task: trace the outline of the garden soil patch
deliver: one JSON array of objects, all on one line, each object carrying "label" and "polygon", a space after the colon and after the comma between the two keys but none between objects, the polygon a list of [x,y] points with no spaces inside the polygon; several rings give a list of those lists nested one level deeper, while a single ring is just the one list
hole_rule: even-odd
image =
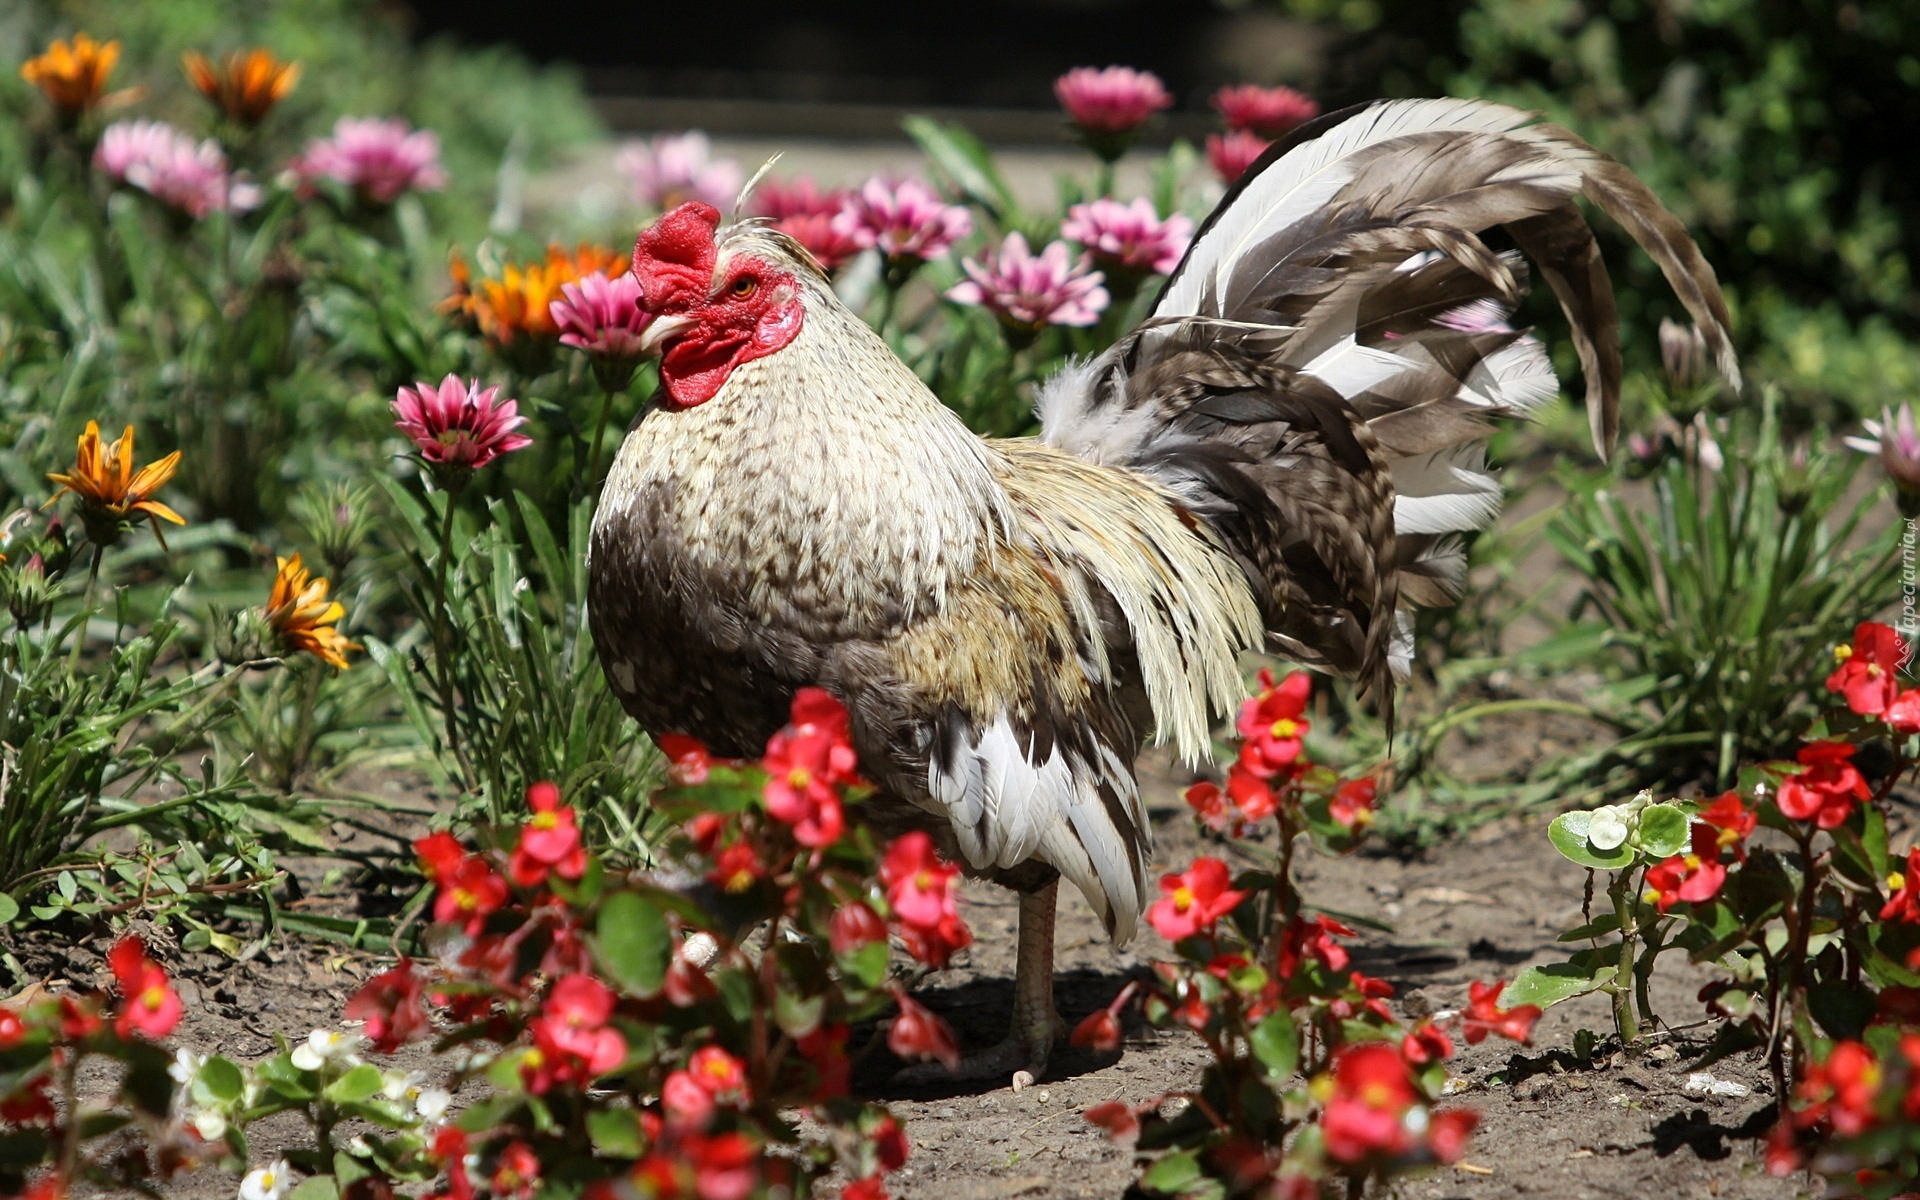
[{"label": "garden soil patch", "polygon": [[[1454,1065],[1461,1091],[1449,1102],[1475,1108],[1482,1118],[1463,1163],[1394,1184],[1391,1195],[1403,1197],[1723,1197],[1732,1200],[1783,1200],[1808,1193],[1807,1179],[1772,1179],[1761,1169],[1760,1149],[1775,1103],[1764,1069],[1750,1057],[1715,1064],[1712,1076],[1747,1090],[1732,1098],[1687,1090],[1691,1064],[1712,1032],[1694,996],[1704,978],[1674,954],[1655,975],[1655,1007],[1674,1027],[1638,1050],[1623,1052],[1603,1037],[1590,1065],[1575,1064],[1570,1051],[1579,1028],[1605,1035],[1611,1023],[1598,997],[1564,1004],[1541,1019],[1530,1048],[1495,1039],[1462,1050]],[[1302,855],[1297,876],[1309,905],[1383,923],[1354,941],[1354,968],[1392,982],[1397,1012],[1413,1016],[1463,1006],[1469,981],[1509,978],[1519,967],[1556,958],[1556,933],[1580,924],[1585,872],[1555,855],[1537,820],[1496,823],[1407,861],[1376,851],[1339,859]],[[1109,1099],[1140,1103],[1193,1085],[1207,1057],[1196,1038],[1143,1025],[1135,1016],[1118,1058],[1059,1046],[1047,1077],[1020,1092],[986,1082],[936,1091],[891,1085],[895,1064],[877,1045],[856,1078],[858,1088],[887,1101],[906,1123],[914,1153],[889,1187],[906,1200],[1030,1197],[1119,1197],[1136,1176],[1130,1153],[1083,1120],[1081,1110]],[[180,953],[160,931],[144,930],[177,979],[189,1013],[176,1038],[183,1045],[248,1061],[272,1053],[276,1036],[296,1041],[335,1022],[347,997],[386,961],[330,944],[281,937],[240,963],[209,953]],[[1015,907],[1011,894],[969,882],[963,902],[976,942],[921,988],[920,997],[954,1024],[966,1045],[984,1046],[1001,1037],[1011,1002]],[[1110,1000],[1129,978],[1171,951],[1148,929],[1126,948],[1114,949],[1081,899],[1062,893],[1058,1004],[1069,1024]],[[10,949],[31,974],[60,986],[105,987],[104,942],[72,945],[15,933]],[[1170,870],[1203,853],[1232,856],[1231,846],[1198,832],[1177,798],[1180,779],[1161,777],[1149,786],[1161,839],[1157,863]],[[287,1115],[250,1130],[256,1164],[307,1137],[295,1118]],[[190,1200],[231,1197],[238,1180],[216,1171],[179,1182],[172,1194]],[[433,1066],[422,1047],[412,1046],[396,1065],[425,1070]],[[350,888],[336,880],[329,889],[344,907],[357,902]],[[301,876],[318,884],[327,864],[301,864]]]}]

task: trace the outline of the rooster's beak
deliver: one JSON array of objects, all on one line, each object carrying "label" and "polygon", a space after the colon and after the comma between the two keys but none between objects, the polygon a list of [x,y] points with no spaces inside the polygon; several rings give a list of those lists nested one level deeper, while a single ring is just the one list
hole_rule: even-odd
[{"label": "rooster's beak", "polygon": [[640,348],[643,355],[654,355],[661,351],[664,343],[683,333],[695,323],[695,319],[689,315],[661,314],[655,316],[640,335]]}]

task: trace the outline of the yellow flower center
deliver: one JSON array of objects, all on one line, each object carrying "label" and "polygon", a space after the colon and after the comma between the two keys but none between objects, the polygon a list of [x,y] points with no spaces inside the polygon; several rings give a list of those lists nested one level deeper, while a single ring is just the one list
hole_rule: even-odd
[{"label": "yellow flower center", "polygon": [[1853,654],[1852,646],[1844,644],[1834,645],[1832,653],[1836,663],[1841,664],[1849,660]]},{"label": "yellow flower center", "polygon": [[1880,665],[1876,663],[1871,663],[1867,665],[1866,674],[1869,679],[1878,679],[1884,672]]},{"label": "yellow flower center", "polygon": [[558,815],[551,811],[546,811],[535,814],[529,823],[529,827],[540,830],[550,830],[556,827],[560,823]]},{"label": "yellow flower center", "polygon": [[1889,874],[1887,878],[1887,882],[1889,889],[1896,892],[1903,890],[1906,886],[1906,881],[1903,873],[1897,871]]},{"label": "yellow flower center", "polygon": [[1184,885],[1173,891],[1172,898],[1176,911],[1184,912],[1194,904],[1195,896],[1191,889]]},{"label": "yellow flower center", "polygon": [[1362,1085],[1357,1096],[1367,1108],[1384,1109],[1391,1107],[1396,1098],[1394,1090],[1384,1082],[1375,1081]]},{"label": "yellow flower center", "polygon": [[158,1010],[165,1006],[168,994],[164,985],[156,984],[150,986],[141,993],[139,1003],[144,1007],[150,1010]]},{"label": "yellow flower center", "polygon": [[793,788],[804,789],[810,786],[813,778],[810,771],[804,767],[795,767],[788,774],[787,781]]},{"label": "yellow flower center", "polygon": [[1274,723],[1271,727],[1270,734],[1277,739],[1288,739],[1296,736],[1299,728],[1298,723],[1292,719],[1282,718]]},{"label": "yellow flower center", "polygon": [[1683,858],[1683,863],[1689,872],[1698,871],[1702,865],[1702,859],[1696,854],[1688,853]]},{"label": "yellow flower center", "polygon": [[1741,840],[1741,834],[1734,828],[1721,828],[1718,832],[1716,838],[1717,844],[1723,849],[1734,845]]},{"label": "yellow flower center", "polygon": [[737,894],[745,891],[751,886],[753,879],[752,872],[742,867],[727,877],[723,886],[727,892]]}]

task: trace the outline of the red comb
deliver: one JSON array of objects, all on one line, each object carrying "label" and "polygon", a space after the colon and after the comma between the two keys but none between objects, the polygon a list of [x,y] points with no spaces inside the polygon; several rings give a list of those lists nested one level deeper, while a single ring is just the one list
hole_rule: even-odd
[{"label": "red comb", "polygon": [[684,312],[705,298],[718,252],[714,237],[721,215],[712,205],[690,200],[662,216],[638,236],[633,255],[633,272],[641,287],[640,308],[655,313]]}]

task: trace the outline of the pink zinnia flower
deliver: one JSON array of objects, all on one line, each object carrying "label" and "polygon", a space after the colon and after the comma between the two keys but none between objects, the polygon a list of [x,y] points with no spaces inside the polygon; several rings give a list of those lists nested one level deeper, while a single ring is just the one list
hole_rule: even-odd
[{"label": "pink zinnia flower", "polygon": [[1053,241],[1037,255],[1032,254],[1024,237],[1017,232],[1009,234],[997,253],[981,261],[965,259],[962,266],[970,278],[948,290],[947,297],[959,303],[981,305],[994,312],[1006,327],[1016,332],[1032,334],[1049,325],[1086,326],[1096,323],[1110,301],[1100,272],[1088,269],[1084,260],[1072,260],[1065,242]]},{"label": "pink zinnia flower", "polygon": [[752,215],[770,218],[777,222],[788,218],[810,216],[833,216],[843,208],[848,194],[844,189],[822,189],[811,177],[802,176],[787,180],[768,177],[759,182],[746,205]]},{"label": "pink zinnia flower", "polygon": [[1849,437],[1843,441],[1848,447],[1878,456],[1897,489],[1905,493],[1920,493],[1920,431],[1911,405],[1903,405],[1899,410],[1885,409],[1880,420],[1862,422],[1868,437]]},{"label": "pink zinnia flower", "polygon": [[1062,236],[1086,247],[1100,266],[1169,275],[1176,268],[1193,234],[1193,222],[1184,215],[1174,214],[1161,221],[1150,201],[1141,196],[1128,204],[1105,198],[1073,205],[1061,230]]},{"label": "pink zinnia flower", "polygon": [[628,271],[610,279],[604,272],[594,271],[561,286],[562,298],[549,302],[549,313],[560,334],[560,342],[599,357],[620,360],[638,360],[642,355],[640,336],[653,317],[638,307],[639,281]]},{"label": "pink zinnia flower", "polygon": [[1152,73],[1119,66],[1104,68],[1083,67],[1072,69],[1055,80],[1054,93],[1071,120],[1084,131],[1100,134],[1124,134],[1134,131],[1155,113],[1170,106],[1172,98],[1159,78]]},{"label": "pink zinnia flower", "polygon": [[636,201],[658,211],[667,212],[688,201],[700,201],[722,210],[731,208],[745,179],[745,172],[734,160],[713,158],[709,137],[699,131],[692,131],[677,135],[661,135],[644,142],[631,142],[615,158],[615,167],[630,180]]},{"label": "pink zinnia flower", "polygon": [[801,214],[779,218],[771,226],[800,244],[815,260],[824,272],[832,273],[864,248],[853,227],[837,215],[823,214]]},{"label": "pink zinnia flower", "polygon": [[467,382],[449,373],[437,388],[428,382],[401,388],[391,406],[397,417],[396,426],[411,439],[422,457],[429,463],[441,467],[477,470],[505,453],[531,445],[532,438],[514,431],[527,420],[517,414],[517,401],[497,399],[499,387],[480,388],[477,381]]},{"label": "pink zinnia flower", "polygon": [[1220,113],[1229,130],[1245,130],[1267,139],[1276,139],[1320,113],[1318,103],[1303,93],[1285,86],[1267,88],[1249,84],[1222,88],[1211,98],[1211,104]]},{"label": "pink zinnia flower", "polygon": [[135,120],[114,123],[104,131],[94,154],[94,166],[115,181],[144,191],[170,206],[196,219],[221,210],[245,211],[259,204],[259,187],[233,176],[219,143],[211,139],[198,142],[172,126],[160,121]]},{"label": "pink zinnia flower", "polygon": [[863,248],[875,247],[890,261],[921,261],[935,258],[949,251],[954,242],[972,232],[971,215],[965,207],[946,205],[932,188],[914,178],[890,182],[874,177],[848,198],[845,206],[835,220],[835,227]]},{"label": "pink zinnia flower", "polygon": [[1222,182],[1230,186],[1239,180],[1268,147],[1271,141],[1253,132],[1242,130],[1234,130],[1222,135],[1209,135],[1205,143],[1208,160]]},{"label": "pink zinnia flower", "polygon": [[352,189],[362,200],[379,205],[390,205],[406,192],[439,190],[448,180],[439,160],[441,146],[434,132],[414,129],[402,118],[339,118],[330,137],[311,140],[292,168],[303,181],[330,179]]}]

